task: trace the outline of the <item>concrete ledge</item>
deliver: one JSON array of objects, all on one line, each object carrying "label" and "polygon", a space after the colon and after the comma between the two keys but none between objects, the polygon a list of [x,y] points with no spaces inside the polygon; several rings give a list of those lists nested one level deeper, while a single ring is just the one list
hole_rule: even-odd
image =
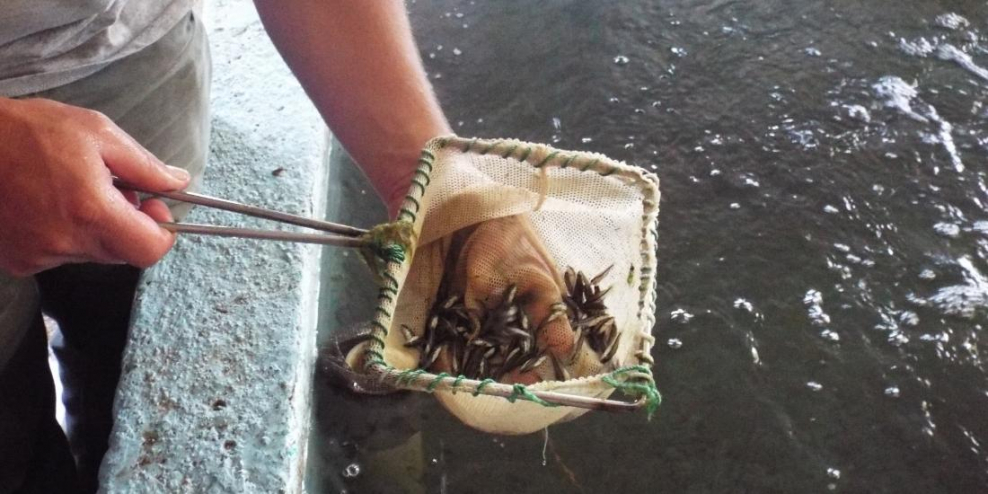
[{"label": "concrete ledge", "polygon": [[[100,475],[103,492],[299,492],[303,482],[319,289],[320,248],[297,244],[185,236],[159,265],[149,271],[140,287],[116,403],[117,419]],[[325,212],[328,135],[319,116],[269,42],[249,1],[215,0],[205,5],[214,62],[212,154],[204,182],[204,193],[307,216],[322,217]],[[269,228],[271,223],[198,208],[185,221]]]}]

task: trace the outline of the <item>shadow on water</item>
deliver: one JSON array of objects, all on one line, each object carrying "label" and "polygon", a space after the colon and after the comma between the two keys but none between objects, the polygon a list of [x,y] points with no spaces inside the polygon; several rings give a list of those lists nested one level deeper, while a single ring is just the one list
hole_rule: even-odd
[{"label": "shadow on water", "polygon": [[[988,491],[988,369],[983,335],[988,304],[988,190],[985,167],[988,150],[988,3],[971,1],[837,2],[778,1],[416,1],[409,4],[425,64],[457,133],[467,136],[507,136],[602,152],[657,172],[662,181],[656,378],[666,399],[652,423],[639,416],[594,414],[550,429],[548,436],[498,437],[475,432],[458,423],[425,395],[359,399],[332,388],[318,387],[310,477],[314,492],[811,492],[964,493]],[[367,318],[375,294],[356,260],[328,250],[325,327],[339,328]],[[334,167],[335,220],[368,225],[384,217],[354,168]]]}]

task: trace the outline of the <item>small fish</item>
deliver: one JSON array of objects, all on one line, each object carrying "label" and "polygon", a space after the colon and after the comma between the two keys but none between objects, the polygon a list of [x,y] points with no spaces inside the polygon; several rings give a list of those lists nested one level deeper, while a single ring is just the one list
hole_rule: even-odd
[{"label": "small fish", "polygon": [[528,338],[531,336],[530,333],[520,328],[510,327],[505,327],[504,330],[507,333],[513,336],[521,338]]},{"label": "small fish", "polygon": [[442,308],[447,310],[453,308],[453,306],[457,304],[459,300],[458,296],[454,295],[450,297],[442,304]]},{"label": "small fish", "polygon": [[609,287],[601,291],[598,286],[594,286],[594,292],[592,296],[587,298],[587,303],[593,304],[598,302],[602,300],[613,287]]},{"label": "small fish", "polygon": [[420,336],[414,334],[414,332],[406,325],[401,325],[401,330],[405,339],[404,347],[413,347],[417,346],[421,343],[422,339]]},{"label": "small fish", "polygon": [[557,381],[567,381],[570,379],[570,375],[563,365],[558,361],[554,355],[552,355],[551,358],[555,375]]},{"label": "small fish", "polygon": [[504,296],[502,301],[502,305],[508,305],[513,304],[515,297],[517,293],[517,284],[511,284],[507,289]]},{"label": "small fish", "polygon": [[600,359],[602,363],[607,363],[613,358],[616,353],[618,347],[619,337],[619,333],[616,331],[614,331],[603,354]]},{"label": "small fish", "polygon": [[493,343],[485,339],[477,338],[473,340],[468,344],[475,346],[481,346],[487,348],[495,347]]},{"label": "small fish", "polygon": [[582,327],[578,327],[576,331],[576,339],[574,344],[573,349],[569,358],[570,363],[574,362],[584,342],[586,335],[586,331],[584,331]]},{"label": "small fish", "polygon": [[577,278],[577,274],[573,267],[568,267],[565,272],[564,277],[564,281],[566,286],[567,292],[572,293],[574,292]]},{"label": "small fish", "polygon": [[523,364],[519,370],[521,372],[527,372],[543,364],[547,358],[547,354],[542,354],[534,357],[530,359]]},{"label": "small fish", "polygon": [[599,284],[602,279],[611,271],[615,264],[612,264],[606,268],[601,272],[597,275],[593,277],[590,281],[593,286]]}]

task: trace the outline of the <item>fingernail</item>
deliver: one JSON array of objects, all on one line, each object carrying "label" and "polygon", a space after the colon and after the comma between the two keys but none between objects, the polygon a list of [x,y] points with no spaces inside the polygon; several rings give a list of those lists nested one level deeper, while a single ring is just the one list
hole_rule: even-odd
[{"label": "fingernail", "polygon": [[186,182],[190,180],[190,174],[185,170],[181,168],[166,165],[166,169],[169,174],[176,179],[181,181]]}]

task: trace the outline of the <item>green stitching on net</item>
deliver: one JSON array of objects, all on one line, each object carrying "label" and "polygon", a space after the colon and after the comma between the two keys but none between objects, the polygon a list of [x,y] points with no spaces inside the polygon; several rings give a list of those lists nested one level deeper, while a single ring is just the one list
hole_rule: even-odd
[{"label": "green stitching on net", "polygon": [[403,219],[406,215],[411,218],[411,219],[413,223],[416,219],[416,218],[415,214],[406,208],[401,208],[399,212],[398,220],[399,218],[399,220]]},{"label": "green stitching on net", "polygon": [[427,166],[429,169],[430,174],[433,170],[433,167],[432,162],[424,158],[421,158],[417,161],[423,166]]},{"label": "green stitching on net", "polygon": [[410,195],[406,196],[406,199],[414,204],[416,208],[416,213],[421,210],[421,206],[420,202]]},{"label": "green stitching on net", "polygon": [[386,292],[382,290],[379,294],[377,298],[379,300],[383,299],[388,301],[389,302],[393,303],[394,301],[393,297]]},{"label": "green stitching on net", "polygon": [[416,180],[412,180],[411,183],[418,186],[421,190],[422,194],[424,194],[426,189],[425,190],[425,185],[420,182]]},{"label": "green stitching on net", "polygon": [[501,157],[506,159],[507,158],[517,149],[518,145],[514,143]]},{"label": "green stitching on net", "polygon": [[524,152],[520,158],[519,159],[520,162],[525,162],[531,153],[532,152],[532,148],[530,147],[526,147]]},{"label": "green stitching on net", "polygon": [[536,168],[541,168],[544,166],[553,158],[560,152],[558,151],[553,151],[553,152],[546,156],[539,164],[535,165]]},{"label": "green stitching on net", "polygon": [[571,162],[576,158],[576,154],[573,154],[568,157],[560,166],[560,168],[564,169],[568,167]]},{"label": "green stitching on net", "polygon": [[[641,365],[620,368],[603,377],[602,381],[609,385],[626,393],[633,395],[644,396],[646,401],[645,407],[648,419],[652,417],[662,401],[661,395],[656,388],[654,382],[651,378],[651,371],[647,366]],[[625,381],[618,381],[617,377],[632,372],[636,372],[648,374],[648,383]]]},{"label": "green stitching on net", "polygon": [[425,157],[428,156],[428,160],[433,162],[436,158],[434,154],[435,153],[433,153],[427,149],[423,149],[421,153],[423,157],[422,160],[425,160]]},{"label": "green stitching on net", "polygon": [[379,328],[383,331],[386,336],[389,333],[389,329],[381,323],[375,320],[371,320],[370,324]]},{"label": "green stitching on net", "polygon": [[409,384],[420,375],[426,372],[425,370],[421,369],[415,369],[413,370],[409,369],[401,372],[396,380],[397,385]]},{"label": "green stitching on net", "polygon": [[464,152],[469,152],[473,146],[477,141],[477,138],[475,138],[470,141],[468,141],[464,150]]},{"label": "green stitching on net", "polygon": [[381,307],[375,307],[373,311],[378,312],[389,318],[393,317],[391,313]]},{"label": "green stitching on net", "polygon": [[597,164],[599,162],[599,158],[598,158],[588,163],[583,167],[582,166],[581,171],[586,171],[590,168]]},{"label": "green stitching on net", "polygon": [[486,154],[495,148],[497,143],[496,142],[490,144],[485,148],[481,151],[479,153],[480,155],[484,155]]},{"label": "green stitching on net", "polygon": [[445,373],[446,372],[442,372],[437,375],[435,379],[427,386],[426,391],[430,393],[434,391],[437,386],[441,383],[444,378],[449,377],[449,374]]},{"label": "green stitching on net", "polygon": [[455,393],[457,388],[465,378],[467,377],[461,374],[454,381],[451,386],[451,390],[454,395]]},{"label": "green stitching on net", "polygon": [[550,408],[559,406],[556,404],[550,403],[542,399],[535,395],[522,384],[514,384],[511,394],[506,399],[513,404],[518,398],[528,401]]},{"label": "green stitching on net", "polygon": [[386,278],[392,283],[393,283],[393,288],[396,289],[399,287],[399,283],[395,277],[389,273],[383,273],[382,276]]},{"label": "green stitching on net", "polygon": [[493,379],[488,378],[483,380],[479,383],[477,387],[472,394],[476,397],[480,394],[483,388],[495,382]]},{"label": "green stitching on net", "polygon": [[386,346],[386,341],[375,334],[371,334],[370,337],[372,339],[379,343],[382,347]]},{"label": "green stitching on net", "polygon": [[413,173],[417,175],[421,175],[425,180],[427,185],[431,184],[431,179],[429,174],[424,171],[420,169],[416,169]]},{"label": "green stitching on net", "polygon": [[617,171],[616,167],[611,166],[608,170],[600,174],[600,175],[605,177],[611,175]]}]

